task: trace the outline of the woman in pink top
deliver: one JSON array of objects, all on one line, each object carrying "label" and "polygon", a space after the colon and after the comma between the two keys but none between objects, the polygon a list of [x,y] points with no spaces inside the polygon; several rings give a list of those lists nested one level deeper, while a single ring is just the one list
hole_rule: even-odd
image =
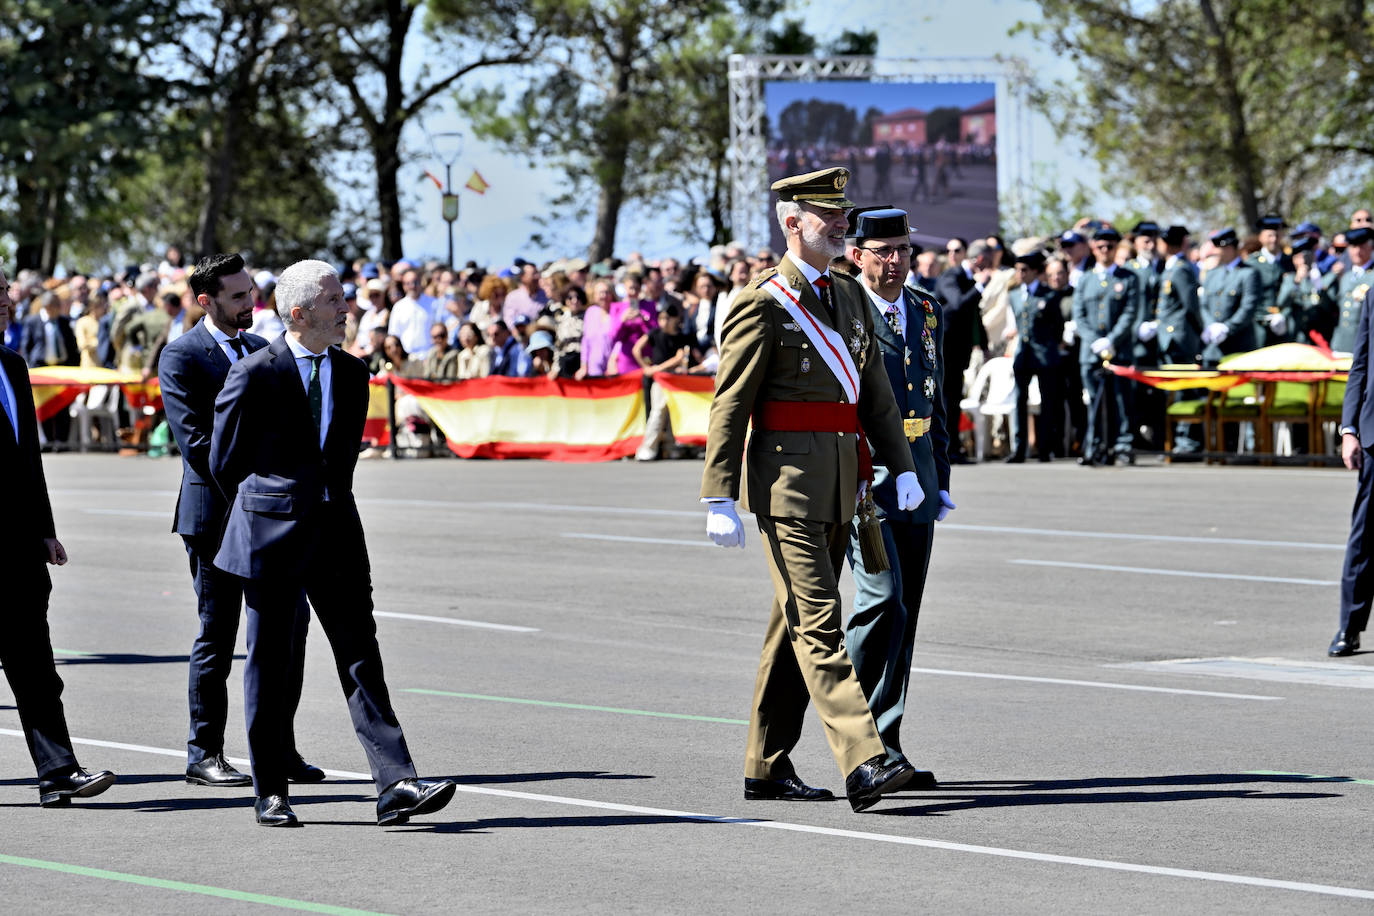
[{"label": "woman in pink top", "polygon": [[611,321],[609,311],[613,305],[614,289],[612,282],[602,279],[593,284],[592,303],[584,310],[582,337],[582,364],[586,376],[602,376],[606,374],[610,347]]},{"label": "woman in pink top", "polygon": [[610,352],[613,360],[616,374],[638,371],[640,367],[633,355],[633,349],[638,340],[658,327],[656,302],[638,298],[642,287],[640,274],[630,273],[624,277],[625,299],[611,306]]}]

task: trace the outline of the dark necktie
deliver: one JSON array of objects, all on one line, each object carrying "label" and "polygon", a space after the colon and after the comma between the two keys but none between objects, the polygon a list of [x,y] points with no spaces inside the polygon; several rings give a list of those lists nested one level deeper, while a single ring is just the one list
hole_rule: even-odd
[{"label": "dark necktie", "polygon": [[243,359],[245,355],[245,343],[241,336],[237,336],[228,339],[228,343],[235,353],[236,358],[235,362]]},{"label": "dark necktie", "polygon": [[318,435],[321,427],[323,402],[322,389],[320,378],[320,365],[325,356],[321,355],[308,357],[312,363],[308,386],[308,398],[312,417]]},{"label": "dark necktie", "polygon": [[[0,387],[0,406],[4,407],[0,414],[0,419],[5,420],[4,429],[17,443],[18,437],[17,417],[13,414],[9,400],[5,395],[3,387]],[[0,367],[0,372],[4,371],[3,367]]]},{"label": "dark necktie", "polygon": [[832,327],[838,327],[837,321],[829,289],[831,282],[829,275],[823,275],[818,277],[814,284],[818,290],[818,296],[830,320]]}]

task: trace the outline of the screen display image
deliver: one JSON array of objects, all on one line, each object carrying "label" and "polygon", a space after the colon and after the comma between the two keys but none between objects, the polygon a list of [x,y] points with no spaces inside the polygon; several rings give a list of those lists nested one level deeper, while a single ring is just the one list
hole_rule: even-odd
[{"label": "screen display image", "polygon": [[[859,206],[890,205],[907,210],[917,239],[937,245],[954,236],[973,238],[997,231],[996,86],[989,82],[954,82],[778,81],[764,83],[769,183],[783,176],[836,166],[848,167],[851,175],[845,194]],[[785,251],[785,243],[772,215],[772,199],[762,203],[768,207],[773,251]]]}]

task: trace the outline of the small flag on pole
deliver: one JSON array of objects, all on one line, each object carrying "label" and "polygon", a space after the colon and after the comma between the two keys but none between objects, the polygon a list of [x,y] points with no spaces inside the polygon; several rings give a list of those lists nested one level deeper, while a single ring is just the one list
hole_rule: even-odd
[{"label": "small flag on pole", "polygon": [[471,176],[465,185],[466,188],[471,190],[480,195],[484,194],[490,186],[480,174],[475,169]]},{"label": "small flag on pole", "polygon": [[443,184],[438,177],[428,170],[424,170],[424,176],[429,178],[441,192],[444,190]]}]

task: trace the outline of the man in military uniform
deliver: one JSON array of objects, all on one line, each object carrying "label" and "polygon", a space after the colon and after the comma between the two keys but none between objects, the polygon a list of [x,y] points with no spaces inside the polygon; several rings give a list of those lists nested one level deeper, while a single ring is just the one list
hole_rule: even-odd
[{"label": "man in military uniform", "polygon": [[[847,169],[833,168],[781,179],[772,186],[778,193],[777,216],[789,249],[775,270],[764,271],[735,299],[723,328],[715,397],[711,407],[701,497],[707,505],[707,534],[720,546],[743,546],[743,529],[733,503],[737,497],[755,514],[765,544],[774,590],[750,718],[745,765],[745,798],[811,800],[833,797],[827,791],[807,786],[798,778],[789,755],[800,735],[808,697],[815,703],[854,810],[862,811],[909,782],[915,771],[906,761],[891,763],[843,643],[839,578],[862,477],[867,479],[868,437],[886,468],[895,472],[896,508],[914,511],[925,499],[874,334],[867,296],[855,280],[828,271],[830,260],[844,253]],[[745,455],[745,438],[752,417],[753,432]]]},{"label": "man in military uniform", "polygon": [[[1161,229],[1154,221],[1140,221],[1131,232],[1136,256],[1126,262],[1126,266],[1135,272],[1137,279],[1138,301],[1135,338],[1132,343],[1134,365],[1142,367],[1155,367],[1160,363],[1157,347],[1154,338],[1140,334],[1141,327],[1153,314],[1160,286],[1162,265],[1157,248]],[[1129,383],[1132,390],[1133,417],[1137,427],[1137,441],[1142,447],[1157,450],[1162,446],[1161,440],[1165,418],[1166,400],[1163,392],[1149,385],[1133,381]]]},{"label": "man in military uniform", "polygon": [[1345,234],[1348,245],[1347,252],[1350,258],[1350,267],[1335,277],[1335,299],[1338,306],[1337,322],[1329,344],[1333,351],[1348,353],[1353,351],[1364,300],[1374,280],[1374,230],[1365,226],[1348,230]]},{"label": "man in military uniform", "polygon": [[1013,357],[1013,367],[1016,383],[1016,407],[1012,427],[1013,448],[1006,461],[1011,464],[1025,462],[1027,454],[1027,427],[1029,423],[1029,388],[1033,378],[1039,378],[1041,408],[1037,425],[1037,457],[1040,462],[1050,462],[1052,450],[1062,439],[1062,417],[1064,398],[1059,389],[1061,346],[1066,321],[1062,309],[1063,291],[1053,289],[1043,280],[1046,261],[1043,251],[1033,251],[1015,258],[1015,268],[1018,284],[1009,294],[1015,325],[1016,341]]},{"label": "man in military uniform", "polygon": [[[1122,236],[1110,226],[1095,231],[1091,245],[1097,263],[1082,275],[1074,293],[1073,318],[1080,343],[1079,362],[1084,389],[1089,395],[1090,404],[1082,455],[1078,460],[1081,465],[1109,464],[1118,459],[1132,462],[1133,436],[1129,384],[1103,368],[1105,361],[1130,366],[1137,322],[1139,300],[1136,274],[1127,267],[1113,264],[1113,255]],[[1115,429],[1115,440],[1108,446],[1108,429]]]},{"label": "man in military uniform", "polygon": [[1260,300],[1261,282],[1257,271],[1238,256],[1238,236],[1234,229],[1226,228],[1211,235],[1210,240],[1219,251],[1216,266],[1208,270],[1203,280],[1200,303],[1204,326],[1200,336],[1203,345],[1202,362],[1206,367],[1215,367],[1223,355],[1252,350],[1256,348],[1254,316]]},{"label": "man in military uniform", "polygon": [[[1198,277],[1194,266],[1184,253],[1189,233],[1186,227],[1172,224],[1162,235],[1160,241],[1165,255],[1157,298],[1138,332],[1140,336],[1156,339],[1159,365],[1198,364],[1202,347],[1200,335],[1204,327],[1200,308]],[[1192,424],[1180,422],[1175,429],[1174,450],[1178,453],[1191,453],[1201,450],[1201,443],[1192,436]],[[1179,391],[1177,397],[1185,400],[1205,396],[1202,390]]]},{"label": "man in military uniform", "polygon": [[1260,300],[1255,317],[1257,346],[1269,346],[1294,340],[1294,323],[1291,315],[1284,313],[1278,305],[1278,296],[1283,277],[1293,272],[1292,260],[1281,246],[1280,234],[1287,224],[1277,215],[1269,214],[1259,220],[1256,229],[1261,248],[1246,259],[1260,277]]},{"label": "man in military uniform", "polygon": [[1329,344],[1337,318],[1336,305],[1328,293],[1325,284],[1314,263],[1319,252],[1316,239],[1308,236],[1293,240],[1291,247],[1291,257],[1295,272],[1283,276],[1278,294],[1277,305],[1280,312],[1293,320],[1295,338],[1298,342],[1315,344],[1314,333]]},{"label": "man in military uniform", "polygon": [[[912,249],[906,211],[878,207],[851,215],[848,249],[866,297],[882,363],[902,417],[909,449],[923,493],[939,493],[939,499],[927,499],[913,512],[898,507],[894,472],[884,465],[876,465],[873,498],[890,570],[869,570],[864,561],[859,520],[850,525],[848,555],[856,585],[855,606],[846,630],[845,643],[884,744],[887,764],[906,761],[899,739],[913,654],[915,631],[931,554],[935,521],[944,519],[954,506],[949,494],[950,468],[944,406],[940,393],[942,328],[939,303],[929,293],[902,288]],[[937,782],[931,772],[917,769],[908,785],[931,788]]]}]

